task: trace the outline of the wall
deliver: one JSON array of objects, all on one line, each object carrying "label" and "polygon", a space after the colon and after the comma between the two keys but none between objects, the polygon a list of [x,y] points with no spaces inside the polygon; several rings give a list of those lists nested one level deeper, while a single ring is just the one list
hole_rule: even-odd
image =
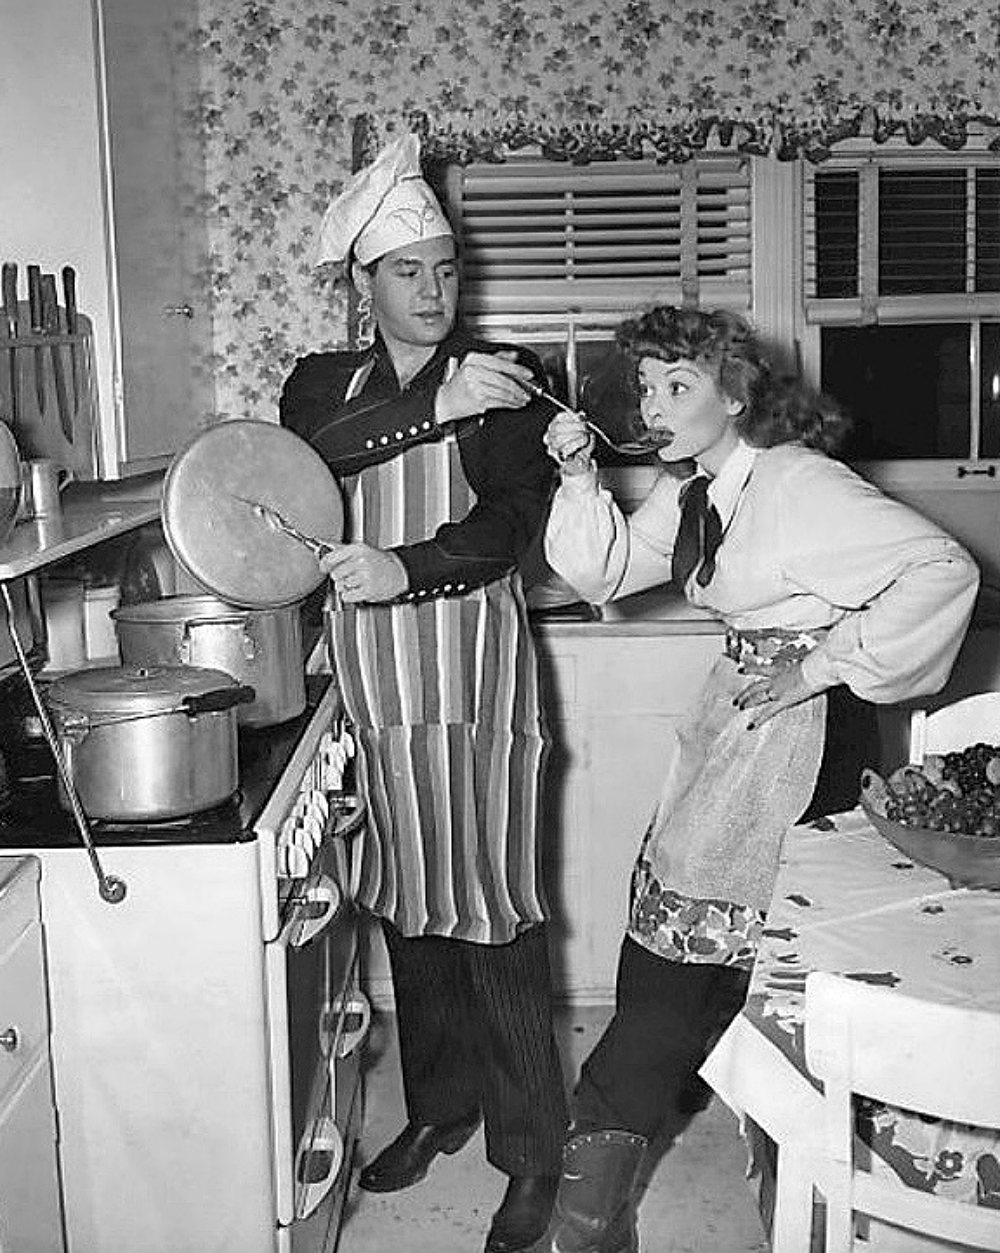
[{"label": "wall", "polygon": [[868,0],[848,7],[823,0],[739,0],[715,6],[692,0],[583,0],[570,6],[543,0],[413,0],[405,4],[367,0],[200,0],[202,23],[190,51],[201,60],[203,93],[191,122],[200,128],[208,145],[212,291],[216,314],[215,367],[219,415],[274,418],[281,382],[298,354],[337,345],[346,334],[344,294],[312,266],[314,234],[325,206],[349,171],[351,124],[359,113],[373,114],[380,134],[415,119],[426,133],[432,152],[461,159],[494,155],[531,141],[566,159],[619,153],[680,158],[704,143],[709,133],[746,151],[818,156],[832,139],[870,124],[880,137],[902,127],[914,143],[927,136],[957,144],[968,118],[1000,116],[1000,23],[994,6],[923,0]]}]

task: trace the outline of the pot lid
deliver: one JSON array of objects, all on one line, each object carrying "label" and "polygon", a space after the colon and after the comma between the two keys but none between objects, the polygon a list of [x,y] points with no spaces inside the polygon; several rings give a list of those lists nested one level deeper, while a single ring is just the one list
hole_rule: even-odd
[{"label": "pot lid", "polygon": [[160,509],[166,539],[177,561],[203,587],[232,605],[248,608],[276,608],[299,602],[326,579],[313,553],[297,541],[272,529],[252,508],[255,502],[272,508],[303,533],[333,544],[342,540],[343,506],[337,483],[322,457],[303,439],[288,429],[267,421],[242,419],[224,421],[202,432],[176,454],[165,476]]},{"label": "pot lid", "polygon": [[152,713],[175,709],[184,698],[239,686],[238,681],[225,672],[210,668],[186,666],[123,666],[85,669],[70,673],[53,682],[46,693],[46,704],[69,709],[79,713]]}]

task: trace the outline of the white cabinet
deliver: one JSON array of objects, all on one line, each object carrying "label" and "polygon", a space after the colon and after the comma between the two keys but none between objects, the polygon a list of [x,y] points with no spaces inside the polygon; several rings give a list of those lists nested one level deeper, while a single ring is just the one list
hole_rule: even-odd
[{"label": "white cabinet", "polygon": [[203,421],[210,404],[207,380],[194,364],[197,347],[210,341],[210,311],[194,295],[194,280],[205,252],[204,227],[194,205],[204,183],[200,148],[180,123],[198,62],[182,49],[187,24],[197,20],[195,0],[0,0],[0,97],[4,112],[0,135],[0,216],[3,260],[19,263],[22,300],[26,298],[25,266],[31,261],[56,274],[67,263],[77,270],[79,308],[93,323],[100,477],[113,478],[158,468]]},{"label": "white cabinet", "polygon": [[617,627],[609,623],[592,628],[549,626],[538,633],[544,700],[554,740],[545,789],[543,864],[553,919],[554,978],[558,991],[576,1003],[604,1004],[612,1001],[619,948],[627,919],[629,879],[641,838],[675,752],[677,719],[689,708],[722,647],[723,637],[718,627],[708,623],[691,633],[655,623],[633,623]]},{"label": "white cabinet", "polygon": [[38,896],[39,864],[33,857],[0,857],[0,1253],[57,1253],[64,1248],[56,1144],[57,1140],[50,1061],[44,960]]}]

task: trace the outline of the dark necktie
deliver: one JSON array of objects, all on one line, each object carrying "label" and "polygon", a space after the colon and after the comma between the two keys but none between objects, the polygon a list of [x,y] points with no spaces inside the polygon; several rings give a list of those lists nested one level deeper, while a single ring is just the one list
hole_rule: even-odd
[{"label": "dark necktie", "polygon": [[672,558],[672,578],[677,587],[683,591],[692,572],[697,568],[696,580],[701,587],[707,586],[714,575],[716,553],[722,539],[721,519],[714,505],[709,503],[707,493],[710,480],[706,475],[697,475],[681,489],[681,515]]}]

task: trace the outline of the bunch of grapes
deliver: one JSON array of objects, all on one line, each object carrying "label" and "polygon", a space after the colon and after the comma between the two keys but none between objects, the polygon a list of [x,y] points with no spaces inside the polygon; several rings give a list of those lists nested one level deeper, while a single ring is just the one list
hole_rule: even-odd
[{"label": "bunch of grapes", "polygon": [[992,838],[1000,837],[1000,747],[979,742],[960,751],[937,755],[928,755],[922,766],[903,766],[890,776],[886,817],[907,826]]}]

